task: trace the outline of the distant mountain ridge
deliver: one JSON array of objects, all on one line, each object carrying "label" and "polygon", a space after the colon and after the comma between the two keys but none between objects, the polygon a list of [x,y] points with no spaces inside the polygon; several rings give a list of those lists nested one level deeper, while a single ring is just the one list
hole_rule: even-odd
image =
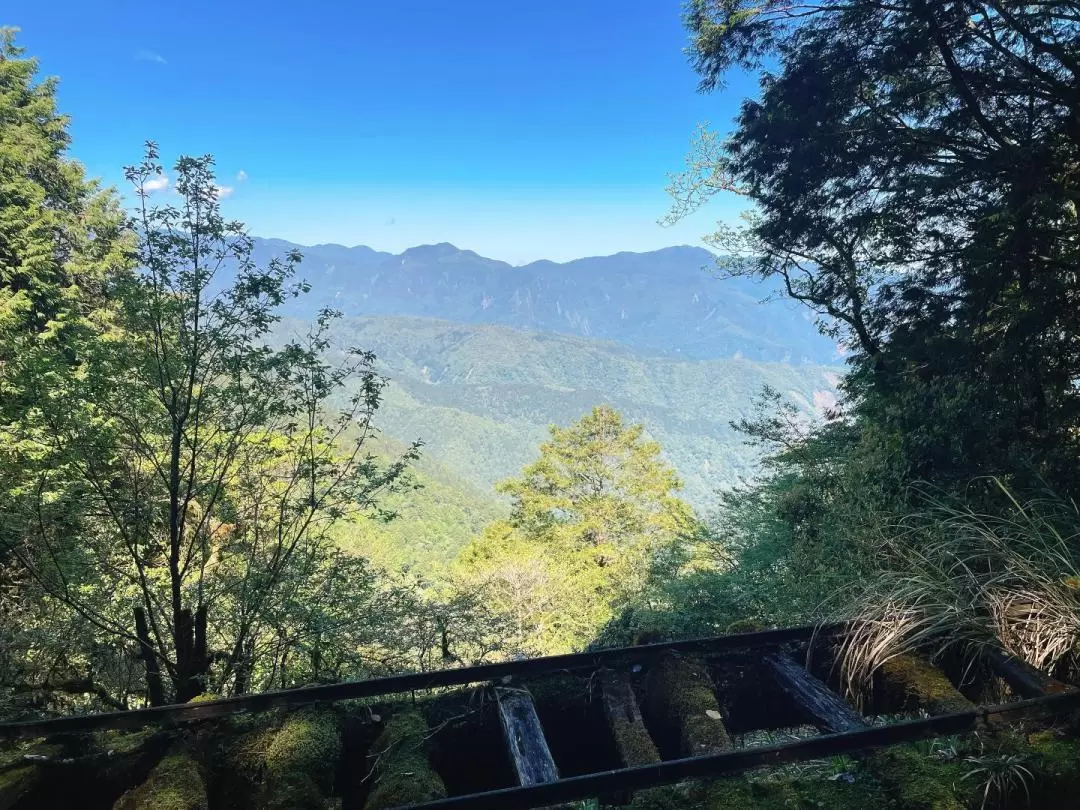
[{"label": "distant mountain ridge", "polygon": [[719,279],[705,271],[715,263],[715,255],[702,248],[681,245],[646,253],[621,253],[560,263],[544,260],[517,267],[446,243],[417,246],[395,255],[363,246],[350,247],[334,244],[303,246],[277,239],[256,239],[255,258],[260,262],[295,248],[305,256],[298,275],[312,283],[312,292],[287,307],[287,314],[305,319],[327,306],[342,310],[346,316],[420,316],[473,324],[485,324],[611,340],[636,349],[695,359],[744,357],[751,360],[802,363],[836,363],[835,346],[819,333],[804,311],[786,301],[760,302],[772,291],[747,279]]}]

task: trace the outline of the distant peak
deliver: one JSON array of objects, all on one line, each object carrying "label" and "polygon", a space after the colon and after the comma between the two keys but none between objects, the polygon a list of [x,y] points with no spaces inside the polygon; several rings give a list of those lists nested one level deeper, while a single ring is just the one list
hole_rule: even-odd
[{"label": "distant peak", "polygon": [[406,249],[401,255],[405,257],[439,258],[454,255],[461,252],[457,247],[450,243],[445,242],[434,244],[422,245]]}]

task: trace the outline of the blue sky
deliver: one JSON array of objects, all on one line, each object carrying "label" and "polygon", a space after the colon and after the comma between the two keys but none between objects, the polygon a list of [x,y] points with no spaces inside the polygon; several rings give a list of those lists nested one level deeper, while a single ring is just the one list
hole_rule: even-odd
[{"label": "blue sky", "polygon": [[734,219],[741,207],[739,200],[721,200],[672,229],[655,223],[667,211],[666,175],[680,168],[694,128],[705,120],[725,131],[753,82],[741,77],[722,93],[700,95],[686,57],[680,0],[550,0],[546,3],[514,3],[503,0],[364,0],[296,3],[187,0],[52,0],[7,0],[0,22],[21,27],[20,43],[41,60],[42,74],[59,76],[61,109],[72,116],[73,153],[93,174],[119,186],[121,167],[138,159],[144,139],[157,139],[167,160],[181,153],[216,155],[221,185],[233,189],[224,203],[226,215],[246,221],[252,233],[310,244],[330,241],[396,251],[415,244],[446,241],[507,261],[557,259],[698,242],[717,218]]}]

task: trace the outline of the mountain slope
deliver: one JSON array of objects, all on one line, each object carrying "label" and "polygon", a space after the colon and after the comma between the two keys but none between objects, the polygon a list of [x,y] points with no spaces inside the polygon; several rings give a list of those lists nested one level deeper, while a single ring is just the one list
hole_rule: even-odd
[{"label": "mountain slope", "polygon": [[693,361],[639,352],[613,342],[409,317],[345,318],[336,326],[335,343],[375,351],[384,372],[392,382],[378,420],[388,434],[399,440],[424,439],[426,454],[485,493],[494,482],[513,475],[536,456],[538,444],[546,439],[548,424],[572,422],[597,404],[610,403],[632,421],[643,422],[684,479],[686,498],[698,508],[710,508],[716,488],[753,473],[755,455],[730,428],[730,421],[748,413],[756,395],[765,383],[787,394],[808,416],[832,401],[836,370],[825,366],[754,362],[746,359]]},{"label": "mountain slope", "polygon": [[804,312],[785,302],[759,303],[772,291],[745,279],[720,280],[706,271],[716,262],[712,253],[697,247],[674,247],[648,253],[623,253],[559,263],[539,261],[518,268],[447,244],[419,246],[394,255],[359,246],[323,245],[303,247],[279,240],[256,240],[255,256],[260,261],[296,248],[305,256],[299,274],[312,284],[312,292],[293,303],[288,314],[309,319],[320,307],[333,307],[349,315],[411,315],[615,340],[635,348],[700,359],[741,356],[756,360],[827,363],[835,361],[835,346],[819,334]]}]

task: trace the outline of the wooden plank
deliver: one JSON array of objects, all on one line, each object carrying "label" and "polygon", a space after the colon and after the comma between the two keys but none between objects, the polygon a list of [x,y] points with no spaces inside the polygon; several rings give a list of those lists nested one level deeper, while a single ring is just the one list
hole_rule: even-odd
[{"label": "wooden plank", "polygon": [[941,670],[922,657],[912,654],[902,654],[888,660],[880,669],[880,680],[886,694],[897,707],[892,710],[909,711],[921,709],[932,715],[946,714],[971,708],[973,704],[958,691]]},{"label": "wooden plank", "polygon": [[629,767],[660,762],[661,757],[643,721],[639,706],[629,679],[625,673],[608,670],[600,672],[601,695],[606,718],[623,765]]},{"label": "wooden plank", "polygon": [[991,667],[1016,693],[1025,698],[1035,698],[1046,695],[1058,694],[1073,691],[1074,687],[1051,678],[1021,659],[995,649],[987,649],[984,654]]},{"label": "wooden plank", "polygon": [[0,724],[0,739],[35,738],[59,734],[107,729],[134,729],[156,723],[164,725],[213,719],[243,712],[258,712],[287,707],[406,693],[444,687],[490,682],[508,683],[516,679],[558,672],[578,672],[598,669],[604,666],[625,666],[648,661],[672,652],[712,655],[737,650],[767,649],[795,642],[805,642],[817,635],[834,635],[844,629],[840,624],[823,627],[808,626],[735,635],[660,643],[481,665],[473,667],[443,670],[281,690],[195,703],[153,707],[130,711],[100,713],[45,720]]},{"label": "wooden plank", "polygon": [[552,782],[559,779],[558,772],[542,729],[531,694],[525,689],[499,687],[495,689],[501,723],[519,783],[523,786]]},{"label": "wooden plank", "polygon": [[827,732],[846,732],[866,728],[866,723],[847,703],[790,656],[785,654],[770,654],[763,658],[765,668],[776,685],[812,723]]}]

